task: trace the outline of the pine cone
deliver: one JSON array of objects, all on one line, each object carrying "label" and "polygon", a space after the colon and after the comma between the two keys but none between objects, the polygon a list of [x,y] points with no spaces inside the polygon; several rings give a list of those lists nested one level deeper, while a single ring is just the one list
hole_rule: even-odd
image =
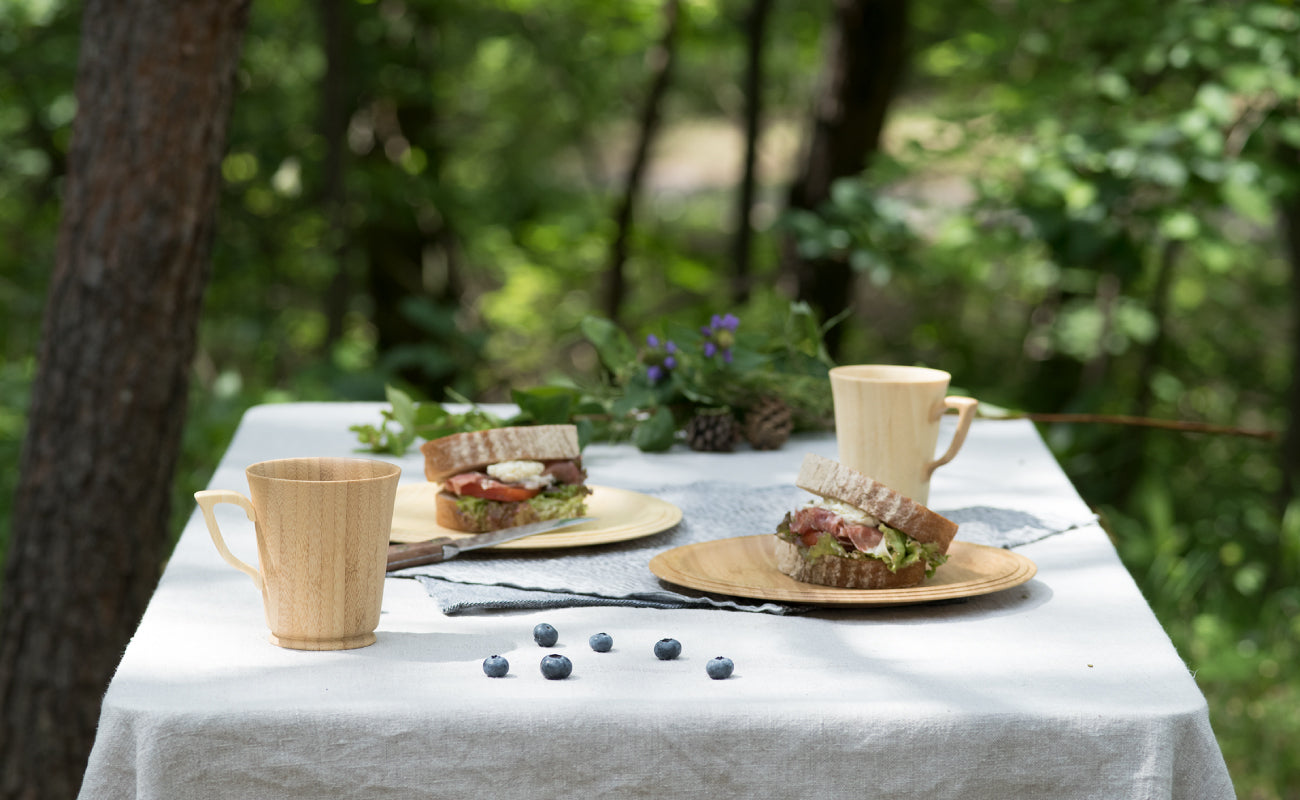
[{"label": "pine cone", "polygon": [[686,440],[692,450],[711,452],[731,452],[739,433],[737,422],[728,409],[705,409],[696,412],[686,427]]},{"label": "pine cone", "polygon": [[778,397],[769,396],[761,399],[747,411],[744,421],[744,436],[755,450],[771,450],[780,449],[789,438],[793,428],[792,409]]}]

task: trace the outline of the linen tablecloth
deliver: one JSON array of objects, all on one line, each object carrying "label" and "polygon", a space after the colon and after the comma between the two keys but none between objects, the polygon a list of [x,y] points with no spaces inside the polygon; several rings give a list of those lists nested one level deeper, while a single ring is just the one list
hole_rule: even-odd
[{"label": "linen tablecloth", "polygon": [[[446,615],[415,580],[390,578],[375,646],[314,654],[269,645],[260,598],[248,578],[222,562],[197,515],[191,519],[107,693],[81,798],[350,798],[595,796],[668,797],[1114,798],[1231,798],[1232,786],[1208,721],[1205,700],[1100,528],[1089,523],[1016,548],[1038,565],[1038,576],[1020,587],[957,604],[813,611],[793,616],[700,609],[589,607]],[[958,458],[935,474],[932,507],[1021,509],[1051,518],[1086,516],[1087,509],[1028,423],[979,421]],[[792,484],[805,451],[835,456],[833,437],[796,438],[777,452],[642,454],[627,446],[592,445],[583,458],[594,483],[637,490],[718,479],[757,486]],[[286,404],[250,409],[210,486],[245,491],[244,465],[269,458],[352,453],[349,424],[375,420],[380,404]],[[247,560],[255,559],[251,526],[233,506],[220,518],[232,550]],[[544,681],[537,664],[548,651],[570,656],[575,672],[565,681]],[[715,654],[733,658],[737,672],[725,682],[708,679],[703,664]],[[543,620],[560,630],[559,644],[543,651],[531,641],[532,627]],[[673,662],[654,659],[652,644],[667,635],[682,641],[683,655]],[[491,653],[507,656],[512,669],[505,679],[485,678],[480,662]],[[424,480],[417,452],[399,459],[405,481]],[[615,638],[611,653],[593,653],[586,638],[601,630]]]}]

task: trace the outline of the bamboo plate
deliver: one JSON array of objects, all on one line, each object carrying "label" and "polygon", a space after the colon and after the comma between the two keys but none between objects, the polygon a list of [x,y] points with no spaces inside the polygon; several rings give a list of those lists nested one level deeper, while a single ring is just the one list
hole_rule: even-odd
[{"label": "bamboo plate", "polygon": [[[611,487],[589,486],[593,492],[587,498],[588,516],[597,517],[593,521],[496,545],[493,549],[543,549],[587,546],[617,542],[643,537],[669,529],[681,521],[682,513],[677,506],[649,495]],[[436,483],[414,483],[400,485],[397,490],[390,541],[401,543],[419,542],[443,536],[458,537],[471,537],[477,534],[449,529],[436,524],[435,498],[441,486]]]},{"label": "bamboo plate", "polygon": [[714,593],[768,601],[843,606],[895,605],[912,604],[976,596],[1004,590],[1027,582],[1036,574],[1036,565],[1028,558],[1008,550],[959,541],[950,544],[948,561],[933,576],[917,586],[903,589],[845,589],[800,582],[778,571],[773,551],[774,535],[764,534],[716,540],[686,545],[661,553],[650,561],[649,568],[658,578],[684,587]]}]

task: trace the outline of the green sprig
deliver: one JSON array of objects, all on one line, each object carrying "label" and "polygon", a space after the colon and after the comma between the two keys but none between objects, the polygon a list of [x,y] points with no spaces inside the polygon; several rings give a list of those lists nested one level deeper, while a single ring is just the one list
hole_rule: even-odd
[{"label": "green sprig", "polygon": [[784,324],[771,331],[750,330],[741,325],[725,337],[730,359],[706,356],[704,346],[709,331],[679,323],[668,323],[651,343],[674,342],[674,366],[650,377],[646,354],[664,356],[657,348],[641,349],[611,321],[596,317],[584,318],[580,329],[597,352],[606,375],[586,389],[566,382],[513,390],[510,398],[520,411],[510,418],[492,414],[464,397],[449,391],[450,400],[469,407],[465,412],[454,412],[437,402],[417,402],[396,387],[385,387],[390,407],[381,411],[381,423],[350,426],[363,449],[402,456],[418,438],[434,439],[455,433],[514,425],[575,424],[582,447],[594,440],[629,440],[645,452],[669,450],[695,411],[724,408],[742,414],[759,399],[776,397],[791,408],[796,430],[829,428],[832,413],[828,375],[831,364],[823,343],[825,331],[838,320],[822,325],[805,303],[792,303]]}]

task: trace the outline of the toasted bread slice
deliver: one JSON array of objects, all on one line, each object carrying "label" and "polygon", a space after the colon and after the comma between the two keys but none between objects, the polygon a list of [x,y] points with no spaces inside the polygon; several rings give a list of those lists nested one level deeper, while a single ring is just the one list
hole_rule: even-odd
[{"label": "toasted bread slice", "polygon": [[456,496],[445,492],[439,492],[435,498],[435,520],[438,525],[451,530],[480,533],[537,522],[541,519],[531,504],[524,502],[494,502],[487,519],[479,522],[464,514],[459,509]]},{"label": "toasted bread slice", "polygon": [[546,461],[577,458],[580,454],[576,427],[572,425],[539,425],[501,428],[455,434],[426,442],[420,447],[425,459],[425,474],[428,481],[439,482],[458,473],[482,469],[492,464],[512,460]]},{"label": "toasted bread slice", "polygon": [[885,562],[875,559],[850,558],[834,556],[824,556],[809,561],[802,555],[798,546],[774,536],[774,549],[778,570],[799,581],[842,588],[861,589],[887,589],[904,588],[920,584],[926,576],[926,563],[921,561],[891,572]]},{"label": "toasted bread slice", "polygon": [[847,503],[869,513],[888,525],[922,543],[936,543],[942,552],[946,552],[958,528],[957,524],[939,514],[872,479],[835,461],[811,453],[806,456],[796,481],[797,486],[819,496]]}]

